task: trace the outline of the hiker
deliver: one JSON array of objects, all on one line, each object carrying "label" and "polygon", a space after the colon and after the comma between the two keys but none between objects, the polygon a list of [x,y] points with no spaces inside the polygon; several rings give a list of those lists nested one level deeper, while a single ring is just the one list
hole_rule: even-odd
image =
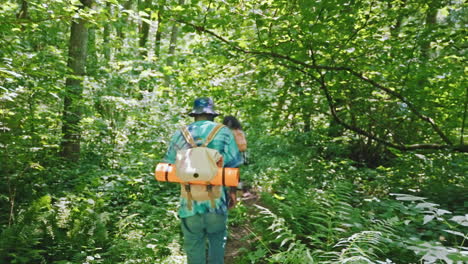
[{"label": "hiker", "polygon": [[[210,186],[217,195],[216,199],[210,199],[199,201],[191,199],[195,191],[204,192],[208,190],[206,186],[198,185],[188,185],[188,191],[186,186],[181,186],[181,190],[180,207],[178,213],[181,220],[181,226],[184,237],[184,248],[187,255],[188,264],[206,264],[206,239],[208,239],[208,263],[213,264],[220,264],[224,263],[224,252],[227,236],[227,221],[228,209],[235,206],[237,197],[235,187],[230,189],[223,186]],[[192,148],[185,133],[189,133],[194,142],[198,147],[203,145],[211,133],[219,124],[213,122],[214,118],[219,115],[214,109],[214,104],[211,98],[204,97],[198,98],[194,101],[193,110],[188,116],[194,117],[194,122],[187,126],[187,129],[178,130],[172,137],[164,162],[175,164],[177,157],[177,152],[183,151]],[[221,165],[225,167],[238,168],[242,163],[242,157],[237,146],[234,136],[229,128],[222,126],[206,147],[217,150],[222,157]]]},{"label": "hiker", "polygon": [[238,148],[242,155],[244,164],[247,164],[247,156],[246,152],[247,148],[247,143],[246,139],[245,134],[240,123],[236,117],[232,116],[225,116],[223,120],[223,124],[230,128],[234,135]]}]

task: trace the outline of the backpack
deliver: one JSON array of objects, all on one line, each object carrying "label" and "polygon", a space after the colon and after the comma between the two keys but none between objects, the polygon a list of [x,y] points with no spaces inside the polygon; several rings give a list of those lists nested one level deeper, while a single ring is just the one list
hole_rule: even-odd
[{"label": "backpack", "polygon": [[[222,186],[214,186],[209,183],[218,174],[218,163],[222,162],[222,156],[217,150],[208,148],[207,145],[213,140],[215,136],[224,125],[218,123],[207,137],[205,141],[201,146],[197,146],[192,136],[186,127],[181,128],[182,135],[190,146],[190,148],[177,151],[175,165],[177,177],[183,181],[181,184],[181,196],[188,200],[187,208],[192,211],[192,201],[203,201],[210,200],[212,209],[216,207],[214,200],[217,198],[221,197]],[[207,185],[197,185],[189,184],[190,181],[206,181]]]},{"label": "backpack", "polygon": [[232,130],[234,137],[240,152],[245,152],[247,149],[247,142],[245,137],[245,133],[241,130],[239,129],[235,129],[233,130]]}]

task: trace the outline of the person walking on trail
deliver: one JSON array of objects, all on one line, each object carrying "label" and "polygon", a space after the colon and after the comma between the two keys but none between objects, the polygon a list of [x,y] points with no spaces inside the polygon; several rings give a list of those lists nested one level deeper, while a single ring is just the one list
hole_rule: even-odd
[{"label": "person walking on trail", "polygon": [[[236,193],[235,188],[229,188],[221,186],[211,186],[213,188],[218,187],[219,191],[214,190],[216,199],[211,192],[209,198],[205,200],[192,200],[192,193],[199,188],[206,190],[206,186],[196,185],[189,185],[188,191],[186,186],[181,187],[180,207],[178,213],[181,220],[181,226],[184,238],[184,248],[187,255],[188,264],[206,264],[206,240],[208,240],[208,264],[223,264],[225,246],[227,238],[227,223],[228,209],[234,207],[236,203]],[[212,99],[205,97],[194,100],[193,111],[188,114],[194,118],[194,122],[174,134],[172,138],[167,152],[164,158],[164,162],[174,164],[177,158],[177,154],[192,147],[187,138],[193,138],[192,142],[197,146],[202,146],[208,141],[207,148],[217,150],[222,157],[219,165],[232,168],[238,168],[242,163],[242,157],[235,140],[234,136],[229,128],[214,122],[214,118],[219,115],[215,110]]]},{"label": "person walking on trail", "polygon": [[234,135],[234,137],[240,152],[241,152],[243,159],[243,163],[247,165],[247,153],[246,155],[247,147],[247,142],[245,134],[242,128],[242,126],[238,119],[233,116],[225,116],[223,120],[223,124],[230,128]]}]

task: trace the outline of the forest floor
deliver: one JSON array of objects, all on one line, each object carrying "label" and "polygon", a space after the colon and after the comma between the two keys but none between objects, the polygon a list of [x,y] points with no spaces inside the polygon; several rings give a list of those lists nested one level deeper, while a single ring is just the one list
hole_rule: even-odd
[{"label": "forest floor", "polygon": [[252,219],[255,210],[254,205],[259,202],[259,197],[254,190],[250,190],[252,191],[247,191],[237,196],[241,198],[239,199],[239,203],[242,203],[247,209],[247,213],[248,215],[245,219],[244,217],[245,223],[229,227],[228,234],[229,232],[228,239],[225,251],[225,264],[232,264],[236,263],[236,258],[238,257],[249,249],[254,238],[251,238],[251,230],[249,227],[251,226],[250,219]]}]

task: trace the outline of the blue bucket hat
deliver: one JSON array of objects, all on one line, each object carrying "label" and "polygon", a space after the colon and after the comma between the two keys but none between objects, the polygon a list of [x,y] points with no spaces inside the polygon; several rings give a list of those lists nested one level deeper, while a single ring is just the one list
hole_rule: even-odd
[{"label": "blue bucket hat", "polygon": [[188,115],[194,117],[192,116],[203,114],[207,114],[215,116],[216,116],[220,115],[218,113],[214,111],[214,104],[212,99],[207,97],[203,97],[195,99],[193,106],[193,111]]}]

